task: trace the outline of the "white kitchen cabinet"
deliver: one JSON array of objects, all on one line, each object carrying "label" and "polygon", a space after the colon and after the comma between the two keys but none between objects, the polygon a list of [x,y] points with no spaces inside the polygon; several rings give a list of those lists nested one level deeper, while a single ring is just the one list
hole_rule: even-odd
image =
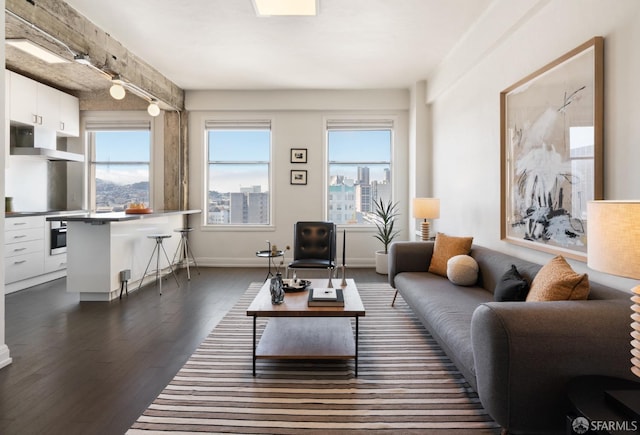
[{"label": "white kitchen cabinet", "polygon": [[79,136],[79,100],[75,97],[10,71],[6,70],[6,74],[10,75],[8,94],[10,99],[9,112],[10,121],[54,131],[59,135],[66,136]]},{"label": "white kitchen cabinet", "polygon": [[35,228],[44,228],[45,217],[41,216],[19,216],[6,219],[5,224],[5,234],[9,231],[15,230],[19,230]]},{"label": "white kitchen cabinet", "polygon": [[53,88],[37,83],[37,112],[39,120],[39,126],[46,130],[56,131],[59,127],[60,117],[60,96],[61,92]]},{"label": "white kitchen cabinet", "polygon": [[45,255],[44,265],[44,269],[45,273],[48,273],[67,269],[67,256],[66,252],[61,254],[51,255]]},{"label": "white kitchen cabinet", "polygon": [[60,119],[57,131],[60,135],[76,137],[79,136],[80,127],[79,122],[79,99],[66,93],[60,92]]},{"label": "white kitchen cabinet", "polygon": [[39,125],[37,114],[37,82],[10,71],[5,71],[10,77],[10,87],[8,90],[10,97],[10,105],[9,118],[13,121],[29,125]]},{"label": "white kitchen cabinet", "polygon": [[11,218],[5,220],[5,284],[11,283],[33,277],[44,273],[45,242],[44,244],[45,219],[44,216],[30,216]]},{"label": "white kitchen cabinet", "polygon": [[44,265],[42,253],[32,253],[13,257],[5,258],[5,284],[9,284],[15,282],[27,279],[44,273]]}]

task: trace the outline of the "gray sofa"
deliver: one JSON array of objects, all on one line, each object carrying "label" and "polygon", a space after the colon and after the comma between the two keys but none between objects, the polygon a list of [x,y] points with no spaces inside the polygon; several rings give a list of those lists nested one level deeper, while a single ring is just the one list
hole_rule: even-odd
[{"label": "gray sofa", "polygon": [[453,285],[447,278],[427,272],[434,247],[434,242],[396,242],[391,245],[389,253],[389,282],[398,292],[441,346],[478,395],[485,409],[502,428],[510,433],[563,433],[565,417],[570,408],[566,394],[566,384],[572,378],[583,375],[605,375],[635,380],[630,371],[630,293],[614,289],[592,282],[589,299],[584,301],[534,302],[494,302],[493,290],[500,278],[513,264],[529,283],[542,266],[474,244],[470,253],[479,265],[479,277],[475,286],[466,287]]}]

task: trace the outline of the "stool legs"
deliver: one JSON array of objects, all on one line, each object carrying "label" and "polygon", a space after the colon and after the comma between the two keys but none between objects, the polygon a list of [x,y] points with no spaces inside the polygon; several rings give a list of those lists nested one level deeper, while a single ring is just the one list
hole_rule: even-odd
[{"label": "stool legs", "polygon": [[143,276],[140,281],[138,291],[142,285],[144,279],[146,275],[150,265],[155,255],[156,259],[156,282],[158,283],[159,293],[162,296],[162,280],[160,274],[160,251],[161,249],[169,265],[172,275],[173,275],[177,285],[179,288],[179,283],[176,275],[173,269],[171,261],[169,259],[165,249],[162,242],[162,237],[156,237],[156,244],[144,272]]},{"label": "stool legs", "polygon": [[178,247],[174,255],[173,264],[176,264],[176,257],[178,257],[179,262],[185,261],[186,265],[187,273],[188,280],[190,280],[190,261],[194,261],[193,262],[196,268],[198,274],[200,274],[198,266],[192,251],[189,244],[187,236],[187,232],[181,231],[180,230],[181,236]]}]

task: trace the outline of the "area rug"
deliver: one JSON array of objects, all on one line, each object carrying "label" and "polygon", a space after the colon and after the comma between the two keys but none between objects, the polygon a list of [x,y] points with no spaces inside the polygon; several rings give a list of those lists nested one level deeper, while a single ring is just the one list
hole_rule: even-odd
[{"label": "area rug", "polygon": [[[360,321],[359,366],[358,377],[354,377],[354,361],[303,361],[257,360],[257,377],[252,377],[252,318],[246,315],[246,310],[262,284],[253,283],[234,307],[213,330],[171,382],[128,431],[129,435],[145,434],[242,433],[276,434],[363,433],[368,432],[402,434],[499,434],[499,428],[485,412],[476,394],[401,298],[397,299],[395,307],[390,306],[394,290],[384,283],[357,283],[367,313]],[[267,320],[258,319],[258,330],[262,331]]]}]

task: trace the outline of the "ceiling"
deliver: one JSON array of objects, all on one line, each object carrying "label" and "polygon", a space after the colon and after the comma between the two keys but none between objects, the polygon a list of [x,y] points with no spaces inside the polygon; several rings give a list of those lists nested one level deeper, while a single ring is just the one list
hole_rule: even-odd
[{"label": "ceiling", "polygon": [[[352,89],[407,88],[428,76],[464,36],[490,4],[492,0],[319,0],[319,15],[315,17],[257,17],[251,0],[111,0],[107,2],[91,0],[65,0],[68,4],[184,90],[225,89]],[[57,80],[66,80],[75,86],[57,86],[87,90],[95,85],[86,78],[86,66],[65,65]],[[28,59],[14,59],[21,54],[7,48],[7,63],[27,65]],[[106,87],[104,80],[94,80],[96,86]]]}]

